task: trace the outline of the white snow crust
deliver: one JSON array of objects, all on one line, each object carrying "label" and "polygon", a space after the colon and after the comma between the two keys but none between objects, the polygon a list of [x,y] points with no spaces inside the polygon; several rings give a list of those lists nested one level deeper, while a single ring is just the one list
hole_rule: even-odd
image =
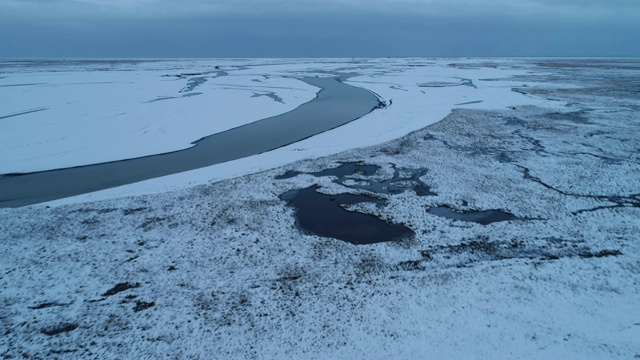
[{"label": "white snow crust", "polygon": [[[390,105],[341,127],[273,151],[226,163],[80,196],[54,201],[51,205],[162,192],[247,174],[283,165],[298,160],[333,154],[350,149],[373,145],[394,139],[441,120],[455,108],[480,109],[497,109],[525,105],[561,106],[537,97],[524,96],[511,90],[515,86],[538,86],[542,84],[514,79],[531,71],[531,64],[521,60],[493,59],[493,67],[476,66],[472,60],[446,59],[367,59],[348,61],[343,59],[305,60],[258,60],[201,60],[183,63],[179,62],[142,63],[137,65],[117,64],[102,72],[82,66],[74,72],[56,68],[13,70],[3,83],[50,81],[41,78],[59,79],[58,83],[73,83],[65,77],[78,77],[87,83],[91,77],[121,81],[109,85],[109,96],[96,97],[96,92],[105,91],[104,85],[97,86],[94,92],[59,93],[59,97],[70,101],[80,93],[83,100],[60,108],[78,113],[71,125],[67,116],[53,116],[49,110],[7,119],[0,160],[0,173],[15,173],[82,165],[155,154],[189,147],[191,142],[204,136],[284,112],[314,97],[317,90],[294,77],[358,72],[358,76],[350,78],[346,83],[370,90]],[[190,76],[180,80],[160,75],[205,72],[219,69],[227,71],[228,75],[209,80],[193,90],[203,95],[144,103],[155,98],[178,95]],[[14,94],[18,105],[1,113],[14,113],[28,108],[45,107],[56,100],[34,102],[30,92],[41,91],[44,100],[62,86],[49,85]],[[267,97],[252,97],[252,92],[274,91],[286,104],[278,103]],[[122,114],[126,103],[130,113],[112,118],[108,114]],[[14,87],[0,87],[0,91],[16,92]],[[429,83],[444,83],[450,86],[429,87]],[[464,79],[470,80],[473,86],[464,85]],[[80,89],[95,85],[78,85]],[[567,88],[571,84],[556,84]]]},{"label": "white snow crust", "polygon": [[[273,152],[96,194],[60,202],[0,211],[0,353],[4,358],[119,359],[163,358],[210,359],[630,359],[640,358],[640,178],[638,98],[635,87],[637,60],[543,59],[376,59],[355,61],[339,60],[266,60],[271,76],[330,72],[345,67],[360,74],[349,82],[376,92],[392,105],[342,127]],[[419,196],[411,189],[399,194],[372,194],[388,201],[382,208],[365,204],[348,207],[412,229],[416,235],[403,241],[358,246],[304,232],[296,224],[294,209],[278,197],[289,190],[319,185],[322,193],[368,193],[337,184],[334,177],[317,177],[306,174],[283,180],[274,179],[289,170],[313,173],[346,162],[360,162],[381,167],[371,179],[389,179],[394,167],[427,169],[421,179],[437,195]],[[521,219],[484,225],[438,217],[426,212],[433,206],[448,206],[460,211],[501,209]],[[456,83],[454,76],[472,80],[476,86],[422,87],[416,84]],[[356,173],[347,185],[367,180]],[[259,73],[259,65],[241,71]],[[454,105],[479,100],[483,103]]]}]

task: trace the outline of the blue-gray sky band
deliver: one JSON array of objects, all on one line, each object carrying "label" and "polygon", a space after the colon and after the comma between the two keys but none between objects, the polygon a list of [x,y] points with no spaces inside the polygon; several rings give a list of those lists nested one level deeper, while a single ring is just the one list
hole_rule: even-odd
[{"label": "blue-gray sky band", "polygon": [[634,0],[389,0],[322,0],[215,0],[0,0],[0,57],[370,57],[393,56],[640,56],[640,1]]}]

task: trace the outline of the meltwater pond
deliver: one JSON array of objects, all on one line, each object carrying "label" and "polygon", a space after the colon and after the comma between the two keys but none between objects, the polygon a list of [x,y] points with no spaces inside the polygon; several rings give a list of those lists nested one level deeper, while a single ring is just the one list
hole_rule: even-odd
[{"label": "meltwater pond", "polygon": [[443,207],[434,207],[427,210],[430,214],[451,219],[469,222],[474,222],[482,225],[486,225],[497,222],[519,220],[524,220],[510,213],[500,210],[477,210],[459,211],[451,209],[452,208],[441,206]]},{"label": "meltwater pond", "polygon": [[348,163],[343,163],[337,167],[325,169],[317,172],[310,172],[288,171],[281,175],[275,177],[276,180],[288,179],[302,174],[311,175],[316,177],[333,176],[337,177],[341,179],[347,176],[356,174],[366,176],[373,176],[380,168],[379,166],[366,164],[355,162],[350,162]]},{"label": "meltwater pond", "polygon": [[414,235],[412,230],[402,225],[389,223],[372,215],[345,210],[344,206],[365,202],[384,204],[384,200],[364,195],[343,194],[331,195],[318,193],[319,185],[314,185],[308,188],[291,190],[281,195],[281,199],[285,200],[295,208],[298,225],[303,229],[316,235],[338,239],[358,245],[406,239]]},{"label": "meltwater pond", "polygon": [[364,190],[379,194],[399,194],[412,189],[419,196],[426,196],[437,195],[431,191],[429,186],[420,180],[420,177],[426,174],[427,169],[423,168],[398,168],[394,165],[390,164],[393,170],[393,175],[391,178],[378,180],[370,178],[382,167],[375,165],[371,165],[359,162],[349,162],[345,163],[341,163],[338,167],[325,169],[317,172],[309,172],[289,171],[274,178],[277,180],[288,179],[300,175],[310,175],[316,177],[321,177],[332,176],[338,178],[333,182],[352,189],[360,190]]},{"label": "meltwater pond", "polygon": [[[320,236],[331,237],[356,244],[364,244],[398,240],[414,236],[414,231],[402,225],[389,223],[369,214],[347,211],[344,206],[365,202],[375,203],[381,207],[386,204],[385,200],[366,195],[357,195],[345,193],[336,195],[327,195],[318,192],[319,186],[315,185],[308,188],[291,190],[280,196],[296,209],[297,224],[304,230]],[[335,177],[333,182],[353,190],[365,191],[380,195],[394,195],[411,190],[418,196],[437,196],[420,178],[429,171],[425,168],[399,168],[392,164],[393,176],[389,178],[382,178],[376,175],[382,167],[358,162],[342,163],[336,167],[314,172],[289,171],[277,177],[279,180],[292,178],[301,175],[308,175],[316,177]],[[458,210],[445,205],[427,209],[427,213],[450,219],[487,225],[497,222],[534,219],[521,218],[502,210]]]},{"label": "meltwater pond", "polygon": [[[367,244],[405,239],[413,236],[415,232],[403,225],[390,223],[372,215],[346,210],[345,206],[366,202],[374,203],[381,207],[386,204],[386,200],[368,195],[360,195],[345,193],[334,195],[328,195],[318,192],[319,186],[315,185],[304,189],[293,189],[281,195],[281,199],[285,200],[296,209],[295,214],[298,226],[305,231],[321,236],[334,238],[355,244]],[[342,163],[336,167],[314,172],[289,171],[275,178],[279,180],[292,178],[301,175],[308,175],[316,177],[335,177],[334,183],[339,184],[347,188],[383,195],[395,195],[412,189],[418,196],[437,195],[430,191],[430,187],[419,179],[426,174],[427,169],[399,168],[392,164],[393,174],[391,178],[386,179],[374,176],[382,167],[358,162]]]}]

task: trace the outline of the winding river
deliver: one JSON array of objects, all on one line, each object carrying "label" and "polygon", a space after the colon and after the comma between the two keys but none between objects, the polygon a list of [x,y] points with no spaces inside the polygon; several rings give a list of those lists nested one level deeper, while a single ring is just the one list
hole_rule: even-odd
[{"label": "winding river", "polygon": [[351,75],[342,75],[330,77],[306,77],[299,80],[321,89],[315,98],[291,111],[208,136],[194,142],[194,146],[183,150],[143,157],[84,166],[21,174],[10,174],[0,175],[0,207],[20,207],[87,193],[222,163],[269,151],[304,139],[340,126],[362,117],[382,105],[375,95],[364,89],[343,83]]}]

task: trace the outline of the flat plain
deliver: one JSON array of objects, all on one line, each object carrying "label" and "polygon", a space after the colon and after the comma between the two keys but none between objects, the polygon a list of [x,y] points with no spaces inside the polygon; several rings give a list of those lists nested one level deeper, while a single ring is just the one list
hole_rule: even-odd
[{"label": "flat plain", "polygon": [[[370,59],[270,63],[267,76],[299,75],[357,72],[347,83],[374,91],[387,106],[351,123],[281,149],[242,160],[53,203],[0,210],[0,335],[0,354],[5,358],[352,358],[632,359],[640,357],[640,175],[640,61],[633,59]],[[321,199],[334,197],[337,211],[358,213],[411,230],[411,234],[395,240],[356,245],[306,229],[292,197],[310,189]],[[218,71],[249,71],[248,83],[268,61],[219,65]],[[82,152],[50,165],[96,161]],[[43,168],[32,150],[21,153],[29,167]],[[313,90],[301,87],[300,97],[289,109],[312,98]],[[42,111],[1,120],[45,115]],[[2,167],[11,172],[13,157]]]}]

